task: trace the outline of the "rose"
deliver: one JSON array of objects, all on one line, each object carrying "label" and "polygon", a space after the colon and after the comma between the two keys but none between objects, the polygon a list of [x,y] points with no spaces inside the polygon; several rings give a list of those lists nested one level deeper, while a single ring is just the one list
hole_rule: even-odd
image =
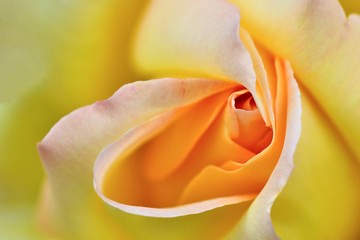
[{"label": "rose", "polygon": [[[354,159],[358,158],[355,146],[350,140],[359,138],[356,132],[345,131],[349,125],[342,125],[358,117],[356,113],[346,117],[336,112],[336,96],[330,98],[328,90],[322,88],[324,79],[349,93],[349,100],[344,100],[344,108],[349,109],[358,101],[353,99],[354,94],[347,84],[340,84],[346,68],[354,70],[352,58],[351,46],[357,46],[356,35],[358,24],[356,17],[351,18],[346,27],[339,23],[346,21],[337,4],[330,2],[326,5],[311,5],[307,2],[291,2],[283,9],[294,9],[288,13],[280,8],[274,13],[267,4],[258,1],[254,3],[237,2],[243,17],[243,25],[257,41],[268,49],[276,56],[288,59],[294,68],[296,75],[302,84],[304,136],[314,137],[312,144],[306,145],[309,140],[303,137],[297,149],[297,158],[300,166],[288,188],[277,202],[274,215],[275,227],[281,236],[292,239],[295,230],[297,236],[316,238],[332,237],[339,239],[354,236],[356,229],[343,220],[357,223],[356,205],[359,195],[356,185],[356,171],[338,158],[352,161],[331,130],[323,125],[323,119],[319,118],[319,111],[314,111],[314,102],[333,123],[333,127],[340,130],[339,136],[354,154]],[[58,231],[71,230],[73,234],[90,234],[85,236],[120,234],[111,232],[114,227],[106,223],[115,216],[109,216],[90,186],[92,163],[99,152],[107,143],[115,142],[99,156],[95,169],[96,185],[108,174],[108,164],[113,163],[123,150],[125,155],[138,147],[132,145],[151,135],[152,125],[172,117],[170,113],[150,122],[143,122],[175,106],[183,107],[195,101],[232,88],[228,83],[208,80],[204,83],[200,79],[187,80],[156,80],[145,83],[136,83],[123,88],[111,99],[79,110],[60,121],[39,146],[46,165],[50,182],[45,191],[46,215],[52,221],[56,220]],[[147,72],[155,75],[168,74],[188,74],[226,79],[237,79],[250,90],[266,122],[266,112],[271,113],[269,105],[265,110],[266,89],[263,84],[258,91],[251,83],[251,74],[246,75],[250,63],[246,61],[240,45],[226,33],[237,33],[238,19],[230,6],[221,1],[210,4],[200,1],[191,4],[184,2],[173,5],[158,2],[150,9],[136,45],[138,64]],[[269,207],[287,178],[289,168],[283,159],[291,160],[299,127],[296,117],[297,108],[285,103],[285,109],[279,107],[273,112],[287,113],[286,134],[279,161],[269,181],[249,207],[242,204],[212,212],[213,216],[227,214],[226,223],[220,225],[218,221],[205,222],[202,218],[203,214],[188,216],[186,220],[170,219],[146,219],[115,211],[114,215],[120,218],[121,226],[130,226],[131,217],[146,224],[141,225],[142,230],[147,224],[159,223],[171,225],[176,223],[180,233],[188,223],[211,226],[208,232],[214,237],[213,231],[224,234],[234,227],[231,236],[250,238],[276,238],[269,222]],[[297,205],[305,212],[300,214],[295,212],[295,219],[313,219],[309,227],[304,224],[285,225],[284,219],[289,219],[282,208],[291,209],[291,204],[299,200],[304,195],[310,198],[309,202]],[[340,207],[333,209],[334,201],[324,202],[324,197],[311,196],[312,188],[322,187],[321,193],[329,194],[327,184],[341,182],[340,187],[334,186],[330,188],[345,197]],[[159,211],[126,206],[111,202],[116,196],[105,192],[105,187],[97,185],[99,192],[107,202],[123,210],[148,215],[157,215]],[[341,219],[329,234],[328,228],[316,225],[332,226],[334,219],[327,220],[325,212],[335,212]],[[76,222],[96,224],[96,228],[84,233]],[[261,83],[261,66],[253,54],[252,60]],[[291,97],[287,98],[288,103],[296,103],[296,87],[295,91],[284,91]],[[165,22],[158,17],[157,10],[172,17],[173,21]],[[308,165],[316,167],[320,163],[327,171],[325,175],[319,170],[307,170]],[[329,68],[340,59],[344,59],[347,65]],[[118,231],[131,233],[139,237],[144,236],[134,230],[125,229]],[[333,39],[323,39],[329,31],[337,33]],[[232,226],[243,211],[247,211],[237,226]],[[300,180],[305,176],[312,180],[312,187]],[[146,204],[164,207],[166,203],[155,202]],[[336,172],[325,165],[330,162],[336,166]],[[122,201],[134,203],[132,194]],[[310,158],[315,165],[299,160]],[[194,29],[188,35],[184,35],[184,29]],[[158,98],[159,92],[166,93],[164,99]],[[328,100],[325,104],[319,101],[320,96]],[[310,33],[309,22],[316,25]],[[131,127],[136,127],[127,134],[122,134]],[[308,154],[314,143],[317,149]],[[197,238],[199,233],[192,232],[190,236]],[[284,15],[289,23],[283,26]],[[261,59],[266,62],[265,49]],[[125,176],[130,171],[124,171],[119,176]],[[313,18],[330,20],[318,22]],[[245,46],[254,54],[250,44]],[[349,81],[355,81],[353,76],[348,76]],[[233,52],[219,46],[228,46]],[[278,78],[276,86],[281,86],[281,82]],[[301,226],[306,228],[298,230],[293,228]],[[353,209],[347,211],[348,203]],[[201,204],[201,211],[207,209]],[[293,86],[287,76],[289,86]],[[160,200],[164,200],[164,196],[160,194]],[[195,213],[191,208],[187,213]],[[240,69],[243,75],[236,74]],[[147,234],[152,230],[143,230]],[[179,110],[171,112],[176,115]],[[200,114],[206,110],[199,109]],[[241,41],[246,42],[244,35]],[[279,121],[279,115],[274,119]]]},{"label": "rose", "polygon": [[[347,196],[351,196],[351,194],[352,194],[350,190],[349,189],[346,191],[350,191],[350,194],[346,194]],[[333,174],[330,176],[334,176],[337,177],[337,174]],[[295,73],[298,73],[302,71],[300,71],[295,71]],[[300,190],[301,188],[304,185],[300,185]],[[316,113],[311,113],[314,114],[316,117]],[[347,169],[345,168],[347,167],[343,167],[343,169]],[[344,214],[344,216],[348,215],[346,214],[348,213]],[[336,229],[340,229],[338,226]],[[301,227],[301,224],[296,225],[298,226],[300,225]],[[340,184],[343,185],[345,186],[345,184]],[[345,181],[343,182],[346,182],[346,178]],[[307,204],[310,205],[311,207],[311,204]],[[249,28],[248,30],[250,31]],[[321,150],[320,153],[321,155]],[[313,209],[312,212],[314,211]],[[346,57],[345,59],[347,59]],[[306,132],[305,130],[304,132]],[[304,169],[303,167],[302,169]],[[348,170],[344,170],[346,171]],[[318,173],[317,171],[316,173]],[[297,189],[299,189],[298,187]],[[306,127],[306,124],[305,125]],[[304,133],[303,134],[304,136]],[[301,151],[301,148],[300,149]]]}]

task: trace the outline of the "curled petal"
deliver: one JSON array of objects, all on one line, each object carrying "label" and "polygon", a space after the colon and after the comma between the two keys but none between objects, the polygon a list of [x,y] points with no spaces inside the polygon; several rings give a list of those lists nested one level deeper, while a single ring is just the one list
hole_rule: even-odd
[{"label": "curled petal", "polygon": [[138,82],[126,85],[107,100],[79,109],[62,119],[59,123],[55,125],[39,145],[39,152],[45,166],[49,182],[47,194],[47,199],[51,199],[49,207],[46,212],[50,223],[57,223],[56,227],[68,229],[80,219],[97,223],[99,233],[109,231],[106,216],[99,210],[101,205],[93,189],[93,164],[99,152],[107,145],[115,141],[133,127],[145,122],[158,115],[171,109],[195,102],[205,97],[233,86],[233,83],[213,80],[193,79],[160,79],[143,82]]}]

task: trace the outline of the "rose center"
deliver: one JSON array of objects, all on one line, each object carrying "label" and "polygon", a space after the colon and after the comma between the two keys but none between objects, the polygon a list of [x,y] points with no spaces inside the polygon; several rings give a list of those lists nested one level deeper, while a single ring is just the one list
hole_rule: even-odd
[{"label": "rose center", "polygon": [[251,93],[247,91],[247,92],[238,96],[234,99],[234,105],[236,109],[250,110],[254,110],[258,108],[257,107],[253,97]]},{"label": "rose center", "polygon": [[242,89],[231,94],[228,99],[228,105],[227,112],[229,120],[227,125],[230,137],[236,142],[240,145],[251,151],[255,153],[259,153],[269,145],[272,139],[272,128],[267,127],[259,111],[252,95],[247,89]]}]

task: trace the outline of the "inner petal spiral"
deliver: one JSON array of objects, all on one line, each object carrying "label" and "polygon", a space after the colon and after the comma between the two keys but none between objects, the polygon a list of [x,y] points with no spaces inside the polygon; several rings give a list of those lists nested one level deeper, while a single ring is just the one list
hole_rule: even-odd
[{"label": "inner petal spiral", "polygon": [[239,144],[243,146],[256,154],[260,152],[269,145],[272,139],[272,129],[269,127],[267,127],[259,111],[252,95],[246,88],[241,90],[233,93],[229,96],[228,101],[228,122],[227,124],[231,138]]},{"label": "inner petal spiral", "polygon": [[227,171],[233,171],[241,169],[246,162],[267,147],[272,138],[272,129],[267,127],[249,91],[240,85],[236,86],[187,106],[182,107],[150,121],[143,126],[151,125],[152,133],[144,132],[144,135],[133,138],[132,133],[124,137],[123,149],[130,148],[125,144],[137,142],[137,147],[132,146],[132,151],[120,151],[118,157],[109,168],[103,183],[103,189],[104,195],[111,199],[124,204],[159,208],[168,207],[210,199],[241,194],[252,194],[259,191],[259,186],[253,184],[240,186],[232,184],[227,184],[227,179],[220,180],[221,186],[214,190],[208,191],[213,186],[208,170],[215,167]]}]

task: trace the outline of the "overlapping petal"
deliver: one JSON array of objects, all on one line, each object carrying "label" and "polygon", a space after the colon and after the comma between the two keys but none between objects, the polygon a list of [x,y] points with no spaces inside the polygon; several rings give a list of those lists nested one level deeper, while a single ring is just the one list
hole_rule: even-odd
[{"label": "overlapping petal", "polygon": [[325,1],[295,0],[289,1],[253,1],[233,0],[241,12],[243,26],[249,31],[256,40],[278,55],[290,61],[297,77],[301,83],[324,111],[327,118],[331,121],[355,154],[360,160],[360,149],[357,145],[360,141],[360,127],[353,124],[360,121],[360,112],[356,110],[360,104],[359,86],[360,72],[358,65],[360,57],[360,16],[351,14],[347,19],[338,1],[333,0]]},{"label": "overlapping petal", "polygon": [[[244,20],[243,24],[257,40],[270,49],[290,60],[301,85],[306,93],[304,103],[305,110],[304,121],[305,127],[298,151],[295,157],[298,166],[284,194],[280,196],[273,215],[277,230],[281,237],[294,239],[313,238],[332,238],[336,239],[353,238],[358,234],[351,225],[358,222],[359,209],[355,203],[359,201],[359,181],[356,177],[359,168],[352,164],[360,159],[358,146],[360,129],[355,123],[359,121],[359,113],[358,108],[360,104],[359,91],[360,72],[357,66],[360,58],[360,23],[358,15],[351,15],[347,20],[337,1],[303,1],[273,2],[269,5],[264,1],[234,1],[239,7]],[[286,18],[287,24],[281,24]],[[311,199],[303,203],[303,199]]]},{"label": "overlapping petal", "polygon": [[[209,182],[205,187],[198,187],[196,193],[181,197],[183,190],[191,179],[205,166],[220,163],[226,159],[240,160],[245,161],[255,154],[231,141],[224,130],[223,121],[217,121],[223,110],[227,98],[233,90],[233,87],[182,109],[173,109],[166,114],[162,115],[143,125],[138,126],[132,129],[117,142],[106,148],[98,158],[95,167],[95,187],[102,198],[111,205],[119,209],[129,212],[147,216],[164,217],[172,217],[198,213],[226,205],[247,201],[255,197],[255,191],[244,190],[243,192],[233,191],[226,194],[221,193],[224,189],[233,190],[228,184],[224,187],[217,187],[212,191],[208,191],[208,186],[215,186]],[[214,196],[201,196],[205,194],[214,194]],[[208,180],[217,179],[213,177],[207,177]],[[254,185],[248,182],[249,186]],[[233,81],[233,86],[237,84]]]}]

